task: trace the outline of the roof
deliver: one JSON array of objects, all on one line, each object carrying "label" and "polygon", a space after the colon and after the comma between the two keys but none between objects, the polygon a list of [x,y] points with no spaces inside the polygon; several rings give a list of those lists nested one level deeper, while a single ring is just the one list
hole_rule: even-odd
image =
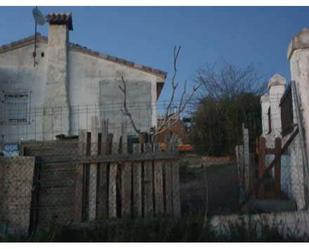
[{"label": "roof", "polygon": [[[70,42],[69,44],[68,44],[71,49],[100,58],[113,62],[134,68],[145,72],[153,74],[160,77],[164,80],[166,79],[167,73],[158,69],[143,65],[134,63],[134,62],[128,60],[113,56],[96,51],[90,49],[84,46]],[[29,45],[34,43],[34,35],[33,35],[17,41],[7,44],[0,46],[0,53],[2,53],[22,47]],[[44,36],[39,33],[37,33],[37,42],[43,42],[47,43],[49,39],[45,36]]]}]

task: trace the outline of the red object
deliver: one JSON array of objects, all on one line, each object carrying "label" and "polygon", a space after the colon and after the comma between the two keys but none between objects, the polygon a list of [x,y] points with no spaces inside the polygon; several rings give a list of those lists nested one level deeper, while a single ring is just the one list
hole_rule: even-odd
[{"label": "red object", "polygon": [[189,144],[184,144],[177,146],[177,150],[180,152],[189,152],[193,151],[193,147]]}]

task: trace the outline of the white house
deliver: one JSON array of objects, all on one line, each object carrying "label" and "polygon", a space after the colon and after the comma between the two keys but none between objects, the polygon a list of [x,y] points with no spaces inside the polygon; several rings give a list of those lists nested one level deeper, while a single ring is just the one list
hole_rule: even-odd
[{"label": "white house", "polygon": [[[16,142],[20,140],[47,140],[54,139],[57,134],[72,135],[77,135],[80,129],[89,129],[91,117],[95,115],[102,119],[108,120],[110,130],[116,132],[126,118],[123,112],[123,94],[119,88],[122,83],[121,76],[125,79],[127,87],[127,105],[140,131],[148,131],[151,126],[156,126],[156,102],[162,89],[166,76],[165,72],[122,59],[91,50],[85,47],[69,42],[69,32],[73,30],[71,14],[52,13],[47,16],[49,26],[48,37],[37,34],[36,38],[32,36],[0,47],[0,134],[2,142]],[[36,42],[35,66],[33,53]],[[128,126],[129,132],[133,133],[133,129]]]}]

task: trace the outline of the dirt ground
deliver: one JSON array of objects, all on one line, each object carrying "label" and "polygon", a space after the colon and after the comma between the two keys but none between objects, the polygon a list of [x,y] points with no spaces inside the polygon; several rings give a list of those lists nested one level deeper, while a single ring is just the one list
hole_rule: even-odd
[{"label": "dirt ground", "polygon": [[237,171],[235,163],[227,163],[201,167],[200,159],[196,158],[183,159],[180,169],[180,182],[182,213],[184,214],[190,214],[205,213],[206,207],[209,215],[237,213],[238,208],[238,201],[239,195],[237,179]]}]

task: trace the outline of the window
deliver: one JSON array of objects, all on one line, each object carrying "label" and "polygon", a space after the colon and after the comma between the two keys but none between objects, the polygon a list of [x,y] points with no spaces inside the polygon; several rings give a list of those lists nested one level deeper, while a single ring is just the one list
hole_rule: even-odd
[{"label": "window", "polygon": [[4,106],[6,114],[6,122],[9,124],[20,124],[27,123],[29,120],[30,98],[30,93],[28,92],[4,92]]}]

